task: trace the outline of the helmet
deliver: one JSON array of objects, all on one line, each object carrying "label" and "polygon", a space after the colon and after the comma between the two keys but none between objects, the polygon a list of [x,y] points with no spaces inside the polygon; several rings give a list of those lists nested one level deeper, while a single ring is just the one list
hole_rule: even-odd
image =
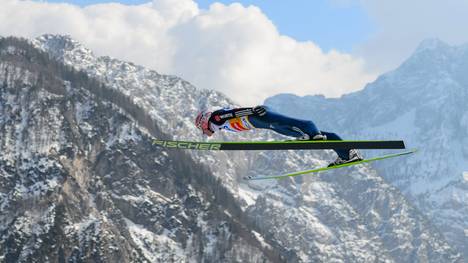
[{"label": "helmet", "polygon": [[204,110],[199,113],[198,114],[195,120],[195,125],[198,129],[202,130],[204,134],[210,135],[214,132],[210,130],[209,124],[209,120],[211,116],[212,112],[206,111],[208,110]]}]

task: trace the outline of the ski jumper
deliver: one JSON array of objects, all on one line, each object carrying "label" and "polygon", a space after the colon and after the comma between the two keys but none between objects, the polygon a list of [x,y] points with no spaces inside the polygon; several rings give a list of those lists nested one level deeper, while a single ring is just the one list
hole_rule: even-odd
[{"label": "ski jumper", "polygon": [[[316,126],[312,121],[293,118],[275,112],[266,106],[260,106],[262,111],[258,114],[257,108],[249,108],[221,109],[213,112],[209,120],[210,125],[210,129],[214,132],[218,130],[225,130],[233,132],[238,132],[250,130],[255,128],[272,130],[280,134],[291,137],[302,138],[307,137],[312,138],[316,135],[326,135],[327,140],[343,140],[335,133],[322,131],[318,130]],[[347,150],[333,149],[339,157],[345,160],[349,159],[349,151]]]}]

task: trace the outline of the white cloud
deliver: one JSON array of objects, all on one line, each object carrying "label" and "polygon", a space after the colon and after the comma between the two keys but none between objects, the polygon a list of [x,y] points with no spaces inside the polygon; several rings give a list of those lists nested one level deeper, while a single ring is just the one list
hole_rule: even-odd
[{"label": "white cloud", "polygon": [[0,11],[0,35],[10,35],[34,37],[44,33],[69,34],[100,55],[107,55],[137,63],[154,69],[162,73],[178,75],[202,88],[215,89],[223,92],[238,102],[246,105],[260,103],[267,97],[282,92],[292,92],[300,95],[313,94],[323,94],[333,97],[362,88],[365,83],[374,79],[374,75],[368,74],[364,69],[364,61],[348,54],[332,51],[325,53],[313,42],[299,42],[293,39],[279,34],[275,26],[258,8],[251,6],[214,4],[207,10],[202,10],[191,0],[157,0],[144,5],[132,6],[112,3],[80,7],[68,4],[55,4],[42,2],[9,0],[0,0],[2,4]]},{"label": "white cloud", "polygon": [[369,15],[375,24],[377,31],[367,42],[357,49],[356,54],[365,57],[368,66],[379,71],[385,71],[396,67],[411,54],[420,42],[427,38],[438,38],[451,44],[459,44],[468,42],[468,36],[467,32],[468,24],[468,1],[464,0],[448,0],[444,1],[436,0],[414,0],[410,1],[400,0],[387,1],[363,0],[353,0],[359,2]]}]

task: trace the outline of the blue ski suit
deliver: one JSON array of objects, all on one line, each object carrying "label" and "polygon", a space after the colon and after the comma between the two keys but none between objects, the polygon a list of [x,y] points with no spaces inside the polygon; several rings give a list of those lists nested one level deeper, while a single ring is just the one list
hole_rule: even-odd
[{"label": "blue ski suit", "polygon": [[[342,140],[336,133],[320,131],[312,121],[293,118],[275,112],[266,106],[258,106],[254,108],[221,109],[213,112],[209,120],[211,125],[210,126],[213,132],[216,130],[226,130],[234,132],[249,130],[255,128],[272,130],[280,134],[287,136],[299,138],[307,135],[312,138],[316,135],[326,135],[327,140]],[[349,159],[349,151],[347,150],[334,149],[334,150],[340,158],[345,160]]]}]

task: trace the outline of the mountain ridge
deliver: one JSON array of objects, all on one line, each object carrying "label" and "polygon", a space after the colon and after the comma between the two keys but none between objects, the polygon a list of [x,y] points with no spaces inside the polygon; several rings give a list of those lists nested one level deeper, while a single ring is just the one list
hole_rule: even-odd
[{"label": "mountain ridge", "polygon": [[[465,102],[468,97],[468,77],[466,79],[468,51],[468,45],[452,47],[442,42],[429,40],[398,68],[380,77],[374,82],[367,85],[365,89],[345,96],[340,100],[330,100],[323,97],[301,97],[289,94],[275,96],[266,100],[266,104],[279,111],[299,117],[316,121],[319,127],[340,131],[347,138],[361,138],[374,139],[393,138],[404,139],[408,147],[422,150],[414,158],[380,163],[375,166],[381,175],[394,184],[443,230],[446,236],[467,256],[468,248],[464,231],[468,226],[468,222],[463,216],[468,210],[464,196],[468,189],[467,184],[462,175],[468,170],[467,129],[468,107]],[[307,112],[312,112],[314,116],[307,116]],[[293,109],[287,105],[296,105]],[[405,172],[409,175],[402,176]]]},{"label": "mountain ridge", "polygon": [[[83,176],[75,176],[77,183],[85,185],[81,189],[103,189],[98,196],[94,190],[89,194],[85,191],[75,198],[94,199],[100,214],[124,214],[123,220],[118,220],[113,229],[130,232],[124,236],[128,242],[116,243],[133,248],[143,261],[190,260],[211,262],[221,259],[228,261],[240,261],[247,258],[254,262],[271,261],[303,262],[318,261],[404,262],[412,262],[416,258],[438,261],[460,262],[460,256],[416,209],[394,188],[386,183],[371,166],[364,166],[324,175],[272,182],[247,184],[240,179],[245,175],[321,165],[324,158],[332,158],[332,152],[293,152],[223,153],[169,152],[148,144],[147,135],[138,119],[134,108],[124,105],[133,103],[139,106],[147,116],[141,122],[155,123],[160,130],[174,138],[197,138],[200,134],[193,125],[193,113],[201,106],[219,107],[233,104],[230,100],[219,93],[196,88],[176,77],[164,76],[131,64],[107,58],[96,58],[92,54],[76,50],[61,52],[47,45],[51,41],[69,41],[63,37],[50,35],[33,41],[35,46],[51,55],[62,54],[54,58],[85,73],[116,93],[108,91],[104,94],[109,99],[123,97],[112,112],[124,114],[100,118],[92,100],[81,99],[73,111],[62,115],[78,123],[77,142],[73,141],[64,136],[49,141],[58,145],[58,151],[79,148],[96,170]],[[69,230],[78,229],[82,240],[93,240],[93,233],[100,230],[101,221],[89,218],[64,229]],[[230,139],[239,140],[248,138],[259,140],[282,138],[267,132],[236,134]],[[229,218],[252,223],[247,229],[237,229],[234,223],[225,224],[215,217]],[[86,241],[78,245],[77,255],[86,256],[95,243]],[[3,80],[8,90],[0,93],[4,98],[10,98],[10,91],[21,90],[10,81]],[[30,188],[16,180],[15,169],[7,174],[18,187]],[[26,236],[13,227],[0,231],[21,237]],[[26,246],[9,244],[8,251],[25,251]],[[5,182],[0,184],[9,196],[15,191]],[[87,163],[67,155],[65,163]],[[2,109],[11,109],[6,99],[0,100]],[[206,223],[211,210],[215,218],[211,225]],[[253,247],[241,245],[252,236]],[[1,122],[2,127],[13,129],[10,122]],[[203,197],[199,191],[214,196],[214,200]],[[202,214],[201,219],[190,212],[190,208]],[[215,139],[229,139],[226,135],[216,134]],[[105,254],[90,254],[104,261]],[[15,112],[4,111],[4,116],[15,116]],[[220,206],[218,210],[210,209],[212,203]],[[222,210],[230,206],[239,207],[238,213],[235,209]],[[14,217],[2,217],[1,220],[18,220]],[[217,196],[225,188],[228,195]],[[191,242],[183,242],[180,237],[188,237]],[[199,184],[195,187],[196,180],[209,180]],[[201,246],[201,250],[193,250],[194,244]],[[22,142],[21,137],[13,137],[15,142]],[[22,216],[23,220],[30,220],[29,216]],[[199,234],[190,229],[201,229]],[[208,170],[200,171],[203,164]],[[45,187],[53,193],[55,188]],[[233,195],[233,202],[226,200]],[[102,111],[110,115],[110,109]],[[107,225],[115,222],[109,219]],[[205,176],[193,178],[197,174]]]},{"label": "mountain ridge", "polygon": [[[76,198],[86,198],[89,202],[94,198],[96,203],[92,206],[97,206],[94,208],[80,202],[81,204],[73,204],[86,209],[81,213],[79,212],[58,212],[59,217],[48,217],[48,213],[39,218],[44,218],[52,223],[61,222],[61,220],[73,220],[73,217],[84,217],[85,223],[72,224],[64,222],[63,225],[54,225],[51,227],[46,225],[46,229],[40,231],[48,233],[50,229],[58,232],[69,231],[64,238],[64,233],[59,235],[68,242],[74,244],[74,227],[80,231],[87,231],[89,226],[92,226],[96,231],[110,231],[112,235],[103,235],[103,239],[112,238],[113,236],[119,236],[119,231],[124,231],[120,233],[124,237],[130,240],[135,240],[136,243],[140,238],[141,229],[146,229],[136,224],[144,224],[147,228],[149,223],[152,221],[151,211],[146,211],[140,208],[132,207],[139,202],[145,204],[146,200],[140,200],[134,198],[126,199],[124,197],[130,195],[132,191],[126,190],[119,187],[119,180],[127,181],[124,186],[130,187],[132,184],[125,179],[125,172],[129,173],[127,175],[133,176],[129,169],[132,167],[125,167],[127,165],[120,164],[115,169],[123,169],[123,172],[113,171],[112,165],[107,159],[112,160],[114,158],[123,158],[119,156],[120,153],[127,152],[129,148],[133,149],[135,146],[142,147],[139,151],[144,150],[139,153],[135,148],[135,152],[130,152],[130,158],[127,160],[130,164],[137,164],[137,160],[131,160],[138,156],[153,155],[158,158],[156,165],[166,163],[168,159],[179,160],[183,165],[176,165],[174,169],[179,170],[178,176],[172,175],[176,180],[186,181],[187,179],[180,175],[184,174],[180,172],[188,164],[192,169],[197,167],[197,169],[191,172],[193,179],[187,182],[190,183],[189,188],[184,190],[193,195],[192,199],[188,199],[194,210],[200,202],[200,200],[206,199],[206,201],[209,204],[217,199],[225,200],[223,211],[207,207],[206,211],[215,211],[210,220],[216,222],[217,218],[224,219],[224,221],[231,222],[226,225],[228,229],[233,229],[232,233],[233,236],[237,232],[244,236],[243,241],[248,245],[256,245],[246,249],[249,251],[250,259],[255,258],[255,253],[263,250],[258,259],[269,259],[270,262],[278,261],[279,256],[272,251],[263,247],[249,231],[241,230],[246,227],[230,219],[239,212],[235,212],[235,205],[230,207],[228,201],[229,199],[225,192],[223,193],[222,185],[216,188],[216,192],[213,191],[212,188],[207,188],[208,185],[218,185],[213,178],[205,175],[209,172],[198,165],[191,162],[184,153],[163,152],[162,159],[157,148],[151,144],[151,139],[133,128],[128,126],[132,121],[121,115],[118,114],[110,119],[117,118],[112,122],[120,122],[127,123],[117,129],[124,128],[120,131],[124,136],[116,140],[110,137],[107,142],[98,142],[107,137],[106,135],[101,138],[92,134],[95,132],[92,126],[84,125],[82,128],[84,132],[88,131],[88,138],[90,136],[96,140],[97,138],[98,144],[105,144],[97,147],[98,149],[94,149],[100,153],[92,157],[92,153],[89,162],[95,163],[97,169],[87,178],[78,175],[72,175],[79,172],[74,170],[81,168],[72,162],[71,164],[67,159],[75,162],[77,158],[72,157],[75,153],[66,155],[70,150],[68,148],[63,149],[61,145],[55,145],[53,151],[59,151],[57,157],[61,161],[49,160],[52,165],[55,165],[56,167],[68,169],[68,172],[64,171],[62,180],[55,179],[51,182],[46,180],[45,191],[50,191],[55,194],[61,196],[62,191],[67,191],[63,188],[72,187],[73,189],[79,190]],[[148,256],[148,251],[145,250],[145,245],[140,246],[131,243],[121,242],[115,245],[115,249],[112,249],[113,246],[106,245],[107,243],[98,248],[96,253],[86,250],[86,246],[99,245],[99,241],[94,241],[95,238],[92,233],[87,234],[87,238],[93,239],[91,242],[81,242],[77,244],[80,249],[78,252],[69,247],[61,248],[57,251],[56,247],[58,242],[52,240],[41,241],[43,238],[35,237],[34,231],[32,236],[23,232],[15,232],[14,229],[2,228],[2,249],[5,252],[0,255],[0,258],[10,261],[20,261],[35,262],[35,261],[47,261],[49,259],[43,256],[49,255],[50,257],[60,260],[61,257],[67,257],[70,260],[104,259],[108,257],[109,262],[121,259],[125,261],[141,260],[141,261],[153,259],[161,262],[175,255],[175,259],[179,258],[179,260],[184,258],[177,254],[178,244],[168,238],[167,241],[163,238],[163,242],[168,242],[173,245],[168,245],[168,248],[155,250],[159,253]],[[68,72],[66,68],[62,73],[69,79],[70,82],[61,83],[58,80],[54,83],[59,86],[54,87],[50,82],[47,82],[46,88],[52,88],[51,91],[58,93],[60,95],[70,96],[80,96],[81,90],[78,88],[80,84],[85,84],[97,96],[105,94],[107,99],[114,99],[118,106],[124,99],[116,98],[116,95],[110,94],[100,89],[100,83],[86,80],[86,75],[76,72]],[[75,114],[64,118],[72,118],[69,121],[73,122],[74,117],[76,121],[86,123],[86,120],[93,120],[92,110],[81,111],[82,107],[86,102],[92,104],[83,108],[99,108],[99,105],[95,106],[93,100],[89,98],[88,102],[83,101],[75,104],[81,109]],[[157,200],[161,199],[159,202],[172,204],[168,211],[178,211],[177,200],[171,200],[171,198],[164,197],[166,191],[157,187],[159,194],[156,195]],[[50,208],[53,214],[57,214],[56,209],[74,209],[55,199],[47,199],[41,195],[37,198],[47,200],[59,206],[52,205]],[[6,195],[7,198],[3,199],[1,207],[3,212],[9,211],[3,215],[11,216],[12,211],[11,209],[12,203],[11,200],[15,200]],[[93,210],[100,209],[102,214],[108,206],[112,210],[108,212],[121,214],[114,220],[112,216],[104,215],[103,216],[94,215]],[[108,192],[100,192],[94,187],[105,188],[106,183],[118,184],[114,186],[116,189],[110,191],[110,198]],[[221,254],[211,254],[202,255],[195,253],[195,257],[202,259],[205,257],[209,259],[215,261],[218,257],[226,256]],[[45,248],[39,247],[35,249],[30,248],[20,240],[28,240],[34,242],[32,245],[43,242]],[[190,185],[196,186],[199,189],[205,187],[207,191],[202,198],[199,193],[191,193]],[[12,223],[17,222],[18,216],[12,218],[2,216],[1,219],[7,222],[12,221],[6,225],[11,226]],[[98,112],[98,117],[102,118],[102,115],[108,114],[109,110],[102,109],[95,111]],[[78,182],[78,185],[73,187],[66,183],[70,180],[79,180],[84,182]],[[146,217],[140,218],[132,216],[133,213],[149,213]],[[25,187],[25,189],[36,189],[35,185],[29,186],[27,183],[23,186],[17,182],[17,186]],[[42,65],[49,65],[46,58],[38,57]],[[98,184],[95,186],[87,186],[86,180],[95,181]],[[35,219],[30,219],[27,214],[29,210],[24,211],[25,215],[19,218],[26,218],[24,220],[31,221]],[[18,254],[15,249],[16,244],[23,248],[22,252]],[[24,42],[17,42],[13,40],[14,44],[25,48]],[[157,125],[152,128],[152,134],[158,134]],[[152,231],[144,235],[144,238],[152,238]],[[39,78],[55,79],[44,75],[48,73],[39,73],[43,75]],[[90,224],[86,223],[88,219],[86,219],[89,213],[92,219]],[[21,175],[22,172],[14,169],[11,173]],[[131,248],[141,249],[138,253],[131,252]],[[225,216],[223,211],[230,211],[231,216]],[[96,191],[96,196],[90,195],[86,190],[93,192]],[[81,83],[76,83],[73,79],[83,79]],[[166,222],[163,220],[163,224],[170,224],[165,227],[170,227],[171,221]],[[25,202],[30,202],[28,196],[23,197]],[[106,173],[111,173],[115,175],[112,178],[107,176]],[[99,225],[107,222],[108,226],[99,227]],[[243,257],[242,255],[235,255],[240,261]],[[25,225],[22,228],[26,231],[30,226]],[[65,197],[61,197],[68,201],[67,202],[75,203]],[[58,234],[50,233],[53,239]],[[138,166],[144,166],[149,164],[140,163]],[[142,146],[138,141],[142,141],[146,146]],[[98,148],[111,148],[103,151]],[[33,257],[39,255],[37,253],[43,254],[35,259]],[[10,69],[4,68],[6,72],[12,71]],[[122,218],[122,212],[124,212],[126,218]],[[242,249],[242,246],[237,245],[237,249]],[[19,52],[21,54],[25,53],[27,55],[29,50],[25,52]],[[130,134],[125,134],[127,131],[133,131]],[[16,176],[9,177],[14,181]],[[128,101],[124,101],[123,104],[129,104]],[[125,160],[127,154],[122,154]],[[164,211],[164,206],[158,210]],[[120,224],[119,228],[111,230]],[[198,221],[203,222],[201,216]],[[154,240],[152,242],[158,244],[158,241]],[[117,148],[115,152],[110,149]],[[28,58],[34,58],[34,55],[30,56]],[[23,253],[30,250],[31,253]],[[234,241],[237,237],[232,236]],[[15,62],[17,64],[17,58],[15,57]],[[52,65],[50,67],[54,67],[58,65]],[[5,90],[1,93],[5,95]],[[54,173],[49,176],[54,177]],[[221,225],[226,224],[221,221]],[[210,231],[209,227],[204,227]],[[225,242],[235,244],[235,242]],[[174,212],[171,213],[178,217]],[[44,99],[50,96],[44,96]],[[98,127],[96,123],[92,124]],[[81,151],[87,152],[81,148]],[[28,172],[34,174],[34,171]],[[150,209],[153,203],[150,203]],[[194,246],[196,244],[193,238]],[[4,187],[3,181],[1,186]],[[208,236],[213,234],[207,233]],[[22,237],[18,240],[15,238]],[[28,155],[29,151],[25,151]],[[224,252],[228,252],[228,248]],[[126,109],[132,112],[129,108]],[[104,127],[106,122],[103,122]],[[113,136],[112,132],[109,135]],[[169,157],[176,154],[174,157]],[[244,260],[249,260],[245,257]],[[100,175],[102,171],[104,174]],[[130,232],[125,233],[126,230]],[[75,235],[82,235],[79,233]],[[2,62],[5,63],[3,58]],[[78,87],[74,86],[75,83]],[[5,144],[2,146],[7,147]],[[42,184],[41,180],[38,181]],[[49,66],[47,70],[50,70]],[[60,71],[60,69],[54,71]],[[100,119],[98,122],[102,122]],[[84,139],[86,141],[86,135]],[[150,149],[144,149],[145,147]],[[210,198],[212,195],[214,198]],[[132,212],[134,209],[136,212]],[[94,221],[97,225],[94,225]]]}]

